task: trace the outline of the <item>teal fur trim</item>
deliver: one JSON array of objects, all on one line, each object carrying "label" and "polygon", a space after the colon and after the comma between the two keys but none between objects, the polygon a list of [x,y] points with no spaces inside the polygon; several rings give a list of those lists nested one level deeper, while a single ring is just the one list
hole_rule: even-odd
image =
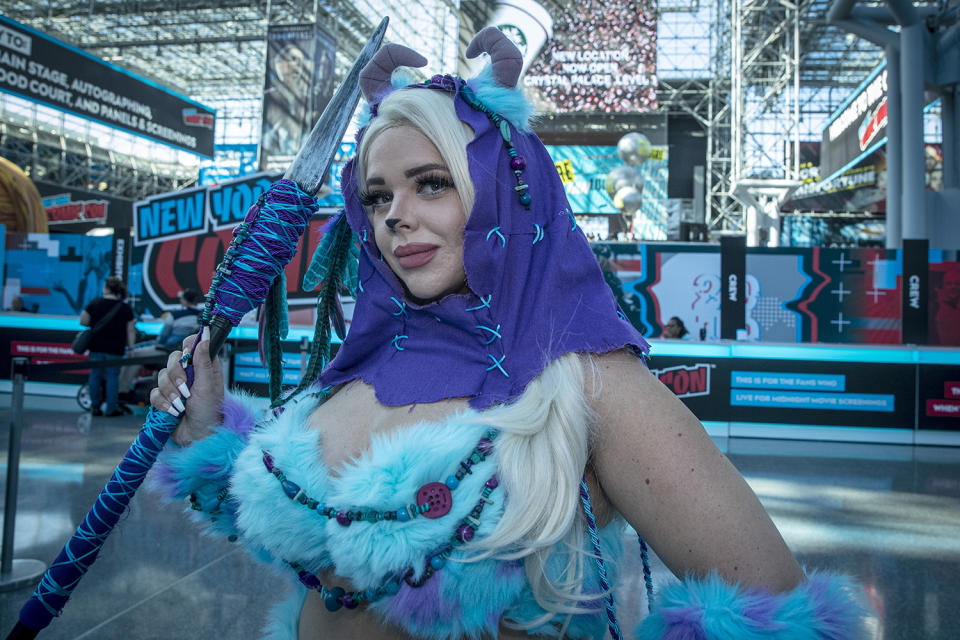
[{"label": "teal fur trim", "polygon": [[305,394],[289,402],[280,416],[266,421],[251,435],[249,444],[236,459],[230,487],[242,498],[237,510],[237,526],[243,540],[256,540],[258,547],[248,549],[263,558],[263,554],[280,564],[284,561],[295,561],[314,572],[330,566],[329,557],[324,550],[327,540],[325,519],[284,495],[280,481],[265,469],[262,459],[262,451],[269,451],[277,467],[302,488],[312,499],[326,501],[329,474],[318,447],[319,431],[309,429],[309,415],[317,406],[315,399]]},{"label": "teal fur trim", "polygon": [[702,578],[687,577],[683,582],[668,585],[658,594],[652,614],[640,623],[636,631],[637,640],[853,640],[866,638],[865,619],[868,613],[861,590],[846,576],[811,571],[804,583],[786,593],[774,593],[727,582],[714,571]]},{"label": "teal fur trim", "polygon": [[273,606],[268,614],[267,621],[262,630],[262,640],[298,640],[299,617],[307,594],[307,589],[296,583],[286,598]]},{"label": "teal fur trim", "polygon": [[391,84],[395,90],[417,83],[423,82],[425,75],[421,72],[416,72],[413,68],[407,67],[399,67],[391,74]]},{"label": "teal fur trim", "polygon": [[493,77],[492,66],[488,64],[481,72],[467,82],[480,101],[492,111],[507,119],[515,128],[524,133],[532,132],[531,121],[533,114],[533,107],[523,92],[522,87],[508,88],[497,85]]},{"label": "teal fur trim", "polygon": [[[339,505],[355,505],[380,510],[394,509],[413,502],[420,487],[429,482],[442,481],[457,470],[461,460],[468,455],[487,429],[482,426],[459,426],[455,415],[445,423],[423,423],[389,433],[377,433],[372,436],[370,449],[343,465],[336,478],[329,481],[328,503]],[[426,555],[450,540],[459,521],[471,512],[479,499],[485,483],[496,471],[495,459],[489,458],[474,465],[453,493],[453,503],[450,513],[439,519],[414,518],[408,522],[354,523],[348,528],[340,527],[333,519],[327,522],[331,556],[339,572],[366,587],[378,585],[383,576],[413,566],[418,577],[422,574]],[[503,512],[503,493],[494,492],[491,503],[484,508],[477,537],[487,536]]]},{"label": "teal fur trim", "polygon": [[[562,637],[571,639],[606,638],[607,622],[603,601],[597,598],[585,599],[579,605],[593,610],[589,613],[575,614],[557,614],[550,621],[529,629],[529,634],[553,637]],[[624,521],[616,517],[611,523],[599,530],[600,546],[606,565],[608,577],[613,584],[619,574],[619,562],[623,555]],[[529,583],[524,579],[523,593],[505,614],[505,618],[515,623],[525,625],[542,616],[545,611],[535,600]],[[585,543],[583,592],[592,596],[601,594],[594,557],[587,537]],[[562,580],[562,574],[567,558],[560,548],[555,548],[547,564],[548,577],[555,582]],[[586,523],[582,522],[582,526],[586,529]]]},{"label": "teal fur trim", "polygon": [[[494,112],[506,119],[517,129],[524,133],[532,133],[532,123],[534,119],[534,109],[521,87],[507,88],[497,84],[493,76],[492,66],[488,64],[475,76],[466,81],[479,99]],[[395,90],[420,82],[413,73],[405,69],[398,69],[390,79]],[[369,104],[359,111],[354,121],[358,129],[362,129],[370,123],[371,115]]]},{"label": "teal fur trim", "polygon": [[372,116],[369,103],[365,103],[357,112],[354,118],[354,125],[357,130],[361,131],[369,125]]},{"label": "teal fur trim", "polygon": [[224,404],[229,425],[217,425],[212,435],[187,447],[181,447],[171,442],[161,454],[150,476],[150,489],[165,492],[167,500],[185,500],[193,496],[192,502],[199,510],[187,505],[187,511],[193,520],[207,525],[206,531],[212,535],[227,536],[237,535],[235,524],[236,501],[228,495],[224,500],[223,493],[228,488],[236,457],[247,443],[247,437],[264,402],[241,392],[228,395]]}]

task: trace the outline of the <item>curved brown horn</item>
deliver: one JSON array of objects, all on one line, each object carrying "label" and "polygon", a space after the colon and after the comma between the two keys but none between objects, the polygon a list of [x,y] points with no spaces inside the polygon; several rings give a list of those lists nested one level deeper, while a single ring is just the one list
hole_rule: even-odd
[{"label": "curved brown horn", "polygon": [[474,58],[486,51],[491,56],[493,73],[495,78],[500,85],[509,88],[515,87],[523,66],[523,58],[517,46],[497,28],[491,26],[485,28],[476,34],[467,49],[466,54],[467,58]]},{"label": "curved brown horn", "polygon": [[391,74],[398,66],[422,67],[427,64],[427,59],[410,48],[397,44],[392,43],[384,45],[376,54],[374,58],[364,67],[359,76],[359,85],[365,99],[369,102],[391,88]]}]

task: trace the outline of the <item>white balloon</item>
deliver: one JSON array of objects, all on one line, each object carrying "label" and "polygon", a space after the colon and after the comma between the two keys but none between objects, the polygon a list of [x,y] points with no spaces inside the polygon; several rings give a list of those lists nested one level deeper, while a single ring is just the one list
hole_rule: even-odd
[{"label": "white balloon", "polygon": [[611,170],[608,175],[607,182],[608,192],[611,192],[610,186],[612,189],[612,193],[614,194],[621,189],[628,186],[636,187],[643,184],[644,179],[639,170],[631,166],[619,166]]},{"label": "white balloon", "polygon": [[625,164],[635,167],[641,165],[649,158],[651,151],[651,144],[648,138],[639,132],[630,132],[622,137],[617,144],[618,155]]},{"label": "white balloon", "polygon": [[635,186],[626,186],[617,191],[613,199],[614,206],[626,215],[634,213],[639,209],[642,202],[642,194]]}]

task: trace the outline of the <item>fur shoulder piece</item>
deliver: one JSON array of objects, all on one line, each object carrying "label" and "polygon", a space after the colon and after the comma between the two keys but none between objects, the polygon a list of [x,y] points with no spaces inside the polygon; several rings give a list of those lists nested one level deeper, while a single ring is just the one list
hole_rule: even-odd
[{"label": "fur shoulder piece", "polygon": [[476,77],[467,80],[467,84],[474,92],[477,98],[493,111],[506,119],[517,129],[522,132],[527,133],[532,132],[531,123],[533,116],[533,107],[520,86],[509,88],[501,86],[494,81],[492,66],[488,64]]},{"label": "fur shoulder piece", "polygon": [[725,582],[715,571],[703,578],[689,577],[682,582],[669,585],[659,594],[652,614],[639,625],[636,636],[638,640],[679,640],[691,638],[708,638],[715,640],[859,640],[867,637],[864,624],[867,613],[859,589],[847,577],[825,573],[811,572],[806,581],[789,592],[776,594]]}]

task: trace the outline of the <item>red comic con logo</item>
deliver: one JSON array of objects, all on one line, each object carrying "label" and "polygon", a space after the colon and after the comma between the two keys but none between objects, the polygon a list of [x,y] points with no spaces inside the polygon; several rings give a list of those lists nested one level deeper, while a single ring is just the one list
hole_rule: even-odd
[{"label": "red comic con logo", "polygon": [[209,113],[201,112],[194,108],[189,108],[182,111],[183,122],[185,125],[213,129],[214,125],[214,115]]},{"label": "red comic con logo", "polygon": [[49,224],[56,224],[86,222],[94,221],[102,223],[106,221],[108,202],[101,199],[101,201],[72,201],[45,207]]},{"label": "red comic con logo", "polygon": [[867,117],[861,125],[859,132],[860,151],[864,151],[887,123],[887,101],[885,98],[873,112],[869,113]]},{"label": "red comic con logo", "polygon": [[83,216],[85,220],[106,220],[107,204],[105,201],[91,201],[89,202],[84,202]]},{"label": "red comic con logo", "polygon": [[680,398],[710,395],[710,370],[715,365],[705,364],[697,364],[692,366],[680,366],[661,369],[653,369],[652,371],[664,385]]}]

